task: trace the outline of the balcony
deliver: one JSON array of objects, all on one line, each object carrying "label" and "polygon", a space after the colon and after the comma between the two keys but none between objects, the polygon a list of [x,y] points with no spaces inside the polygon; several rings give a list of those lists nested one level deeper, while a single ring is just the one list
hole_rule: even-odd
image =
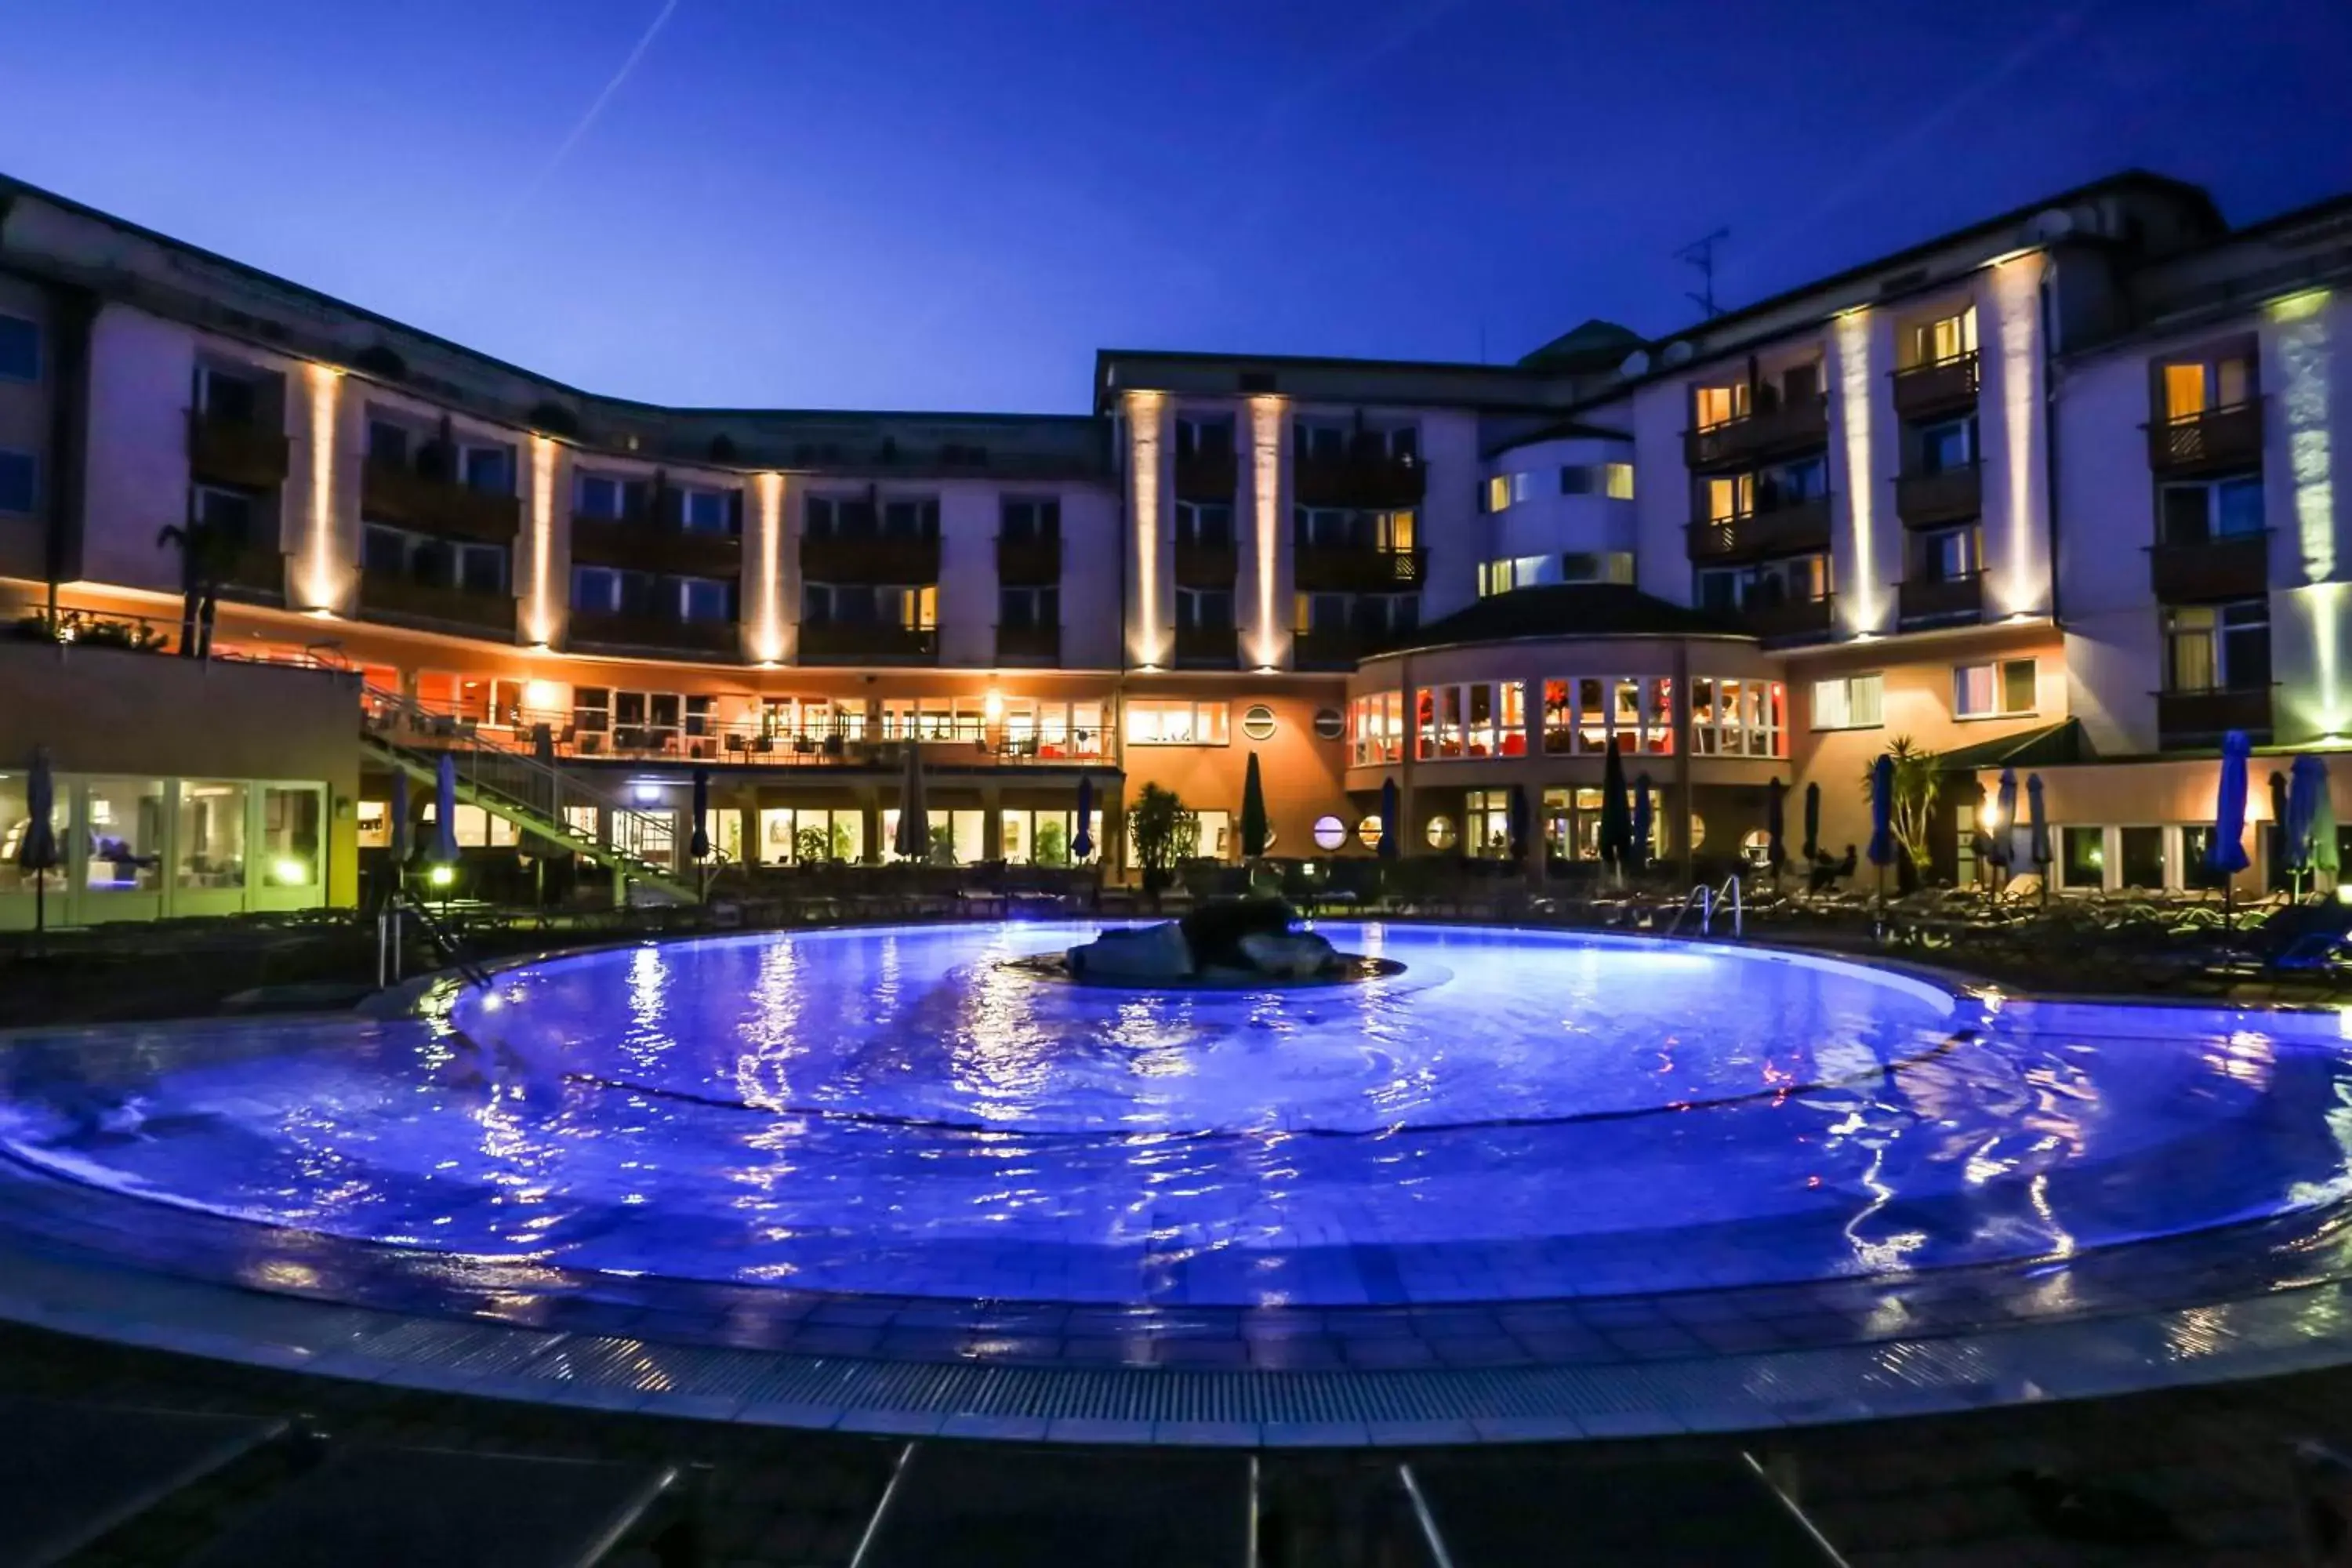
[{"label": "balcony", "polygon": [[286,590],[286,556],[275,546],[249,544],[243,545],[228,563],[222,579],[223,590],[234,597],[283,600]]},{"label": "balcony", "polygon": [[566,642],[572,648],[593,646],[603,648],[639,649],[667,653],[685,653],[732,660],[740,655],[739,625],[732,619],[712,621],[687,620],[680,616],[574,608],[571,613]]},{"label": "balcony", "polygon": [[1237,630],[1230,626],[1190,626],[1181,625],[1174,628],[1172,657],[1177,667],[1234,668],[1238,663]]},{"label": "balcony", "polygon": [[1771,458],[1824,445],[1827,439],[1826,399],[1815,396],[1705,428],[1685,432],[1685,465],[1694,469],[1715,469],[1739,467]]},{"label": "balcony", "polygon": [[1425,492],[1425,468],[1417,456],[1391,454],[1384,446],[1368,444],[1357,449],[1331,456],[1297,455],[1294,475],[1294,497],[1298,505],[1371,510],[1406,509],[1419,506]]},{"label": "balcony", "polygon": [[1825,494],[1727,519],[1694,521],[1686,531],[1687,555],[1695,563],[1727,563],[1828,550],[1831,537],[1830,498]]},{"label": "balcony", "polygon": [[934,628],[908,626],[882,621],[810,621],[802,623],[799,635],[799,655],[802,662],[858,663],[863,662],[891,663],[927,662],[937,658],[937,634]]},{"label": "balcony", "polygon": [[572,559],[575,564],[601,565],[664,574],[732,579],[740,574],[742,552],[740,538],[726,532],[690,531],[642,517],[614,519],[575,515],[572,526]]},{"label": "balcony", "polygon": [[2147,426],[2150,468],[2160,476],[2172,477],[2260,467],[2263,439],[2262,404],[2257,400],[2210,410],[2181,420],[2153,419]]},{"label": "balcony", "polygon": [[996,638],[997,662],[1005,665],[1052,666],[1059,663],[1060,627],[1056,625],[1039,626],[998,626]]},{"label": "balcony", "polygon": [[1908,626],[1981,620],[1983,600],[1981,574],[1971,574],[1961,577],[1906,579],[1898,584],[1898,618],[1902,626]]},{"label": "balcony", "polygon": [[1741,605],[1737,617],[1752,635],[1768,641],[1817,640],[1828,637],[1832,626],[1832,595],[1823,595],[1818,598],[1755,602]]},{"label": "balcony", "polygon": [[1979,360],[1976,351],[1969,351],[1959,355],[1896,371],[1894,377],[1895,406],[1899,418],[1911,419],[1960,412],[1976,404],[1979,386]]},{"label": "balcony", "polygon": [[1231,542],[1211,543],[1190,541],[1180,537],[1175,541],[1173,553],[1174,582],[1185,587],[1230,587],[1237,577],[1237,552]]},{"label": "balcony", "polygon": [[1044,585],[1059,584],[1062,573],[1062,555],[1060,537],[1010,538],[1000,535],[996,546],[998,580],[1003,585]]},{"label": "balcony", "polygon": [[1966,521],[1979,514],[1981,504],[1981,468],[1974,464],[1927,473],[1906,473],[1897,478],[1895,494],[1896,514],[1906,528],[1923,528]]},{"label": "balcony", "polygon": [[371,461],[363,468],[362,509],[365,519],[441,537],[511,545],[520,532],[520,502],[515,496],[478,490],[396,464]]},{"label": "balcony", "polygon": [[1378,649],[1377,639],[1345,628],[1328,630],[1321,629],[1295,633],[1292,647],[1294,667],[1302,669],[1353,669],[1361,659]]},{"label": "balcony", "polygon": [[289,441],[282,433],[255,424],[215,418],[193,408],[188,415],[188,439],[191,476],[197,480],[251,489],[269,489],[283,485],[289,474]]},{"label": "balcony", "polygon": [[2195,542],[2160,543],[2149,548],[2151,584],[2157,600],[2168,604],[2189,604],[2263,596],[2268,590],[2268,531],[2246,534],[2216,537]]},{"label": "balcony", "polygon": [[1426,563],[1424,551],[1380,549],[1354,546],[1300,543],[1294,550],[1295,585],[1300,590],[1387,592],[1416,587],[1423,581]]},{"label": "balcony", "polygon": [[2242,731],[2257,744],[2268,742],[2272,729],[2272,690],[2268,685],[2252,688],[2157,692],[2159,746],[2165,750],[2218,747],[2228,731]]},{"label": "balcony", "polygon": [[1178,447],[1173,463],[1174,493],[1179,500],[1229,503],[1234,497],[1238,480],[1238,460],[1234,451],[1191,451]]},{"label": "balcony", "polygon": [[359,602],[362,613],[370,617],[490,632],[511,641],[516,621],[516,602],[509,592],[480,593],[445,584],[429,584],[390,573],[364,572],[361,575]]},{"label": "balcony", "polygon": [[801,542],[801,566],[803,578],[812,582],[897,584],[937,584],[940,577],[940,543],[938,536],[853,534],[813,535],[804,535]]}]

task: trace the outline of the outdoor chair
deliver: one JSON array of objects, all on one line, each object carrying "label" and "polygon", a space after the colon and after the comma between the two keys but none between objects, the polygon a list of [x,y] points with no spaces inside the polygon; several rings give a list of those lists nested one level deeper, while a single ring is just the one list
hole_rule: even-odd
[{"label": "outdoor chair", "polygon": [[63,1561],[180,1489],[290,1434],[289,1422],[226,1415],[108,1406],[0,1396],[0,1419],[10,1435],[10,1462],[0,1469],[0,1568],[24,1568]]},{"label": "outdoor chair", "polygon": [[680,1517],[650,1550],[656,1563],[683,1565],[695,1560],[691,1511],[677,1468],[444,1450],[359,1446],[331,1450],[322,1463],[244,1515],[186,1563],[189,1568],[402,1568],[428,1563],[438,1568],[564,1568],[604,1563],[622,1541],[652,1526],[657,1506],[670,1502]]},{"label": "outdoor chair", "polygon": [[1045,1563],[1062,1568],[1236,1568],[1252,1562],[1252,1470],[1247,1456],[1160,1451],[1131,1456],[1082,1451],[1047,1455],[1013,1446],[945,1447],[912,1443],[903,1453],[897,1477],[877,1510],[857,1560],[862,1568],[913,1568],[951,1563],[962,1568],[1024,1568]]},{"label": "outdoor chair", "polygon": [[1743,1568],[1823,1568],[1843,1561],[1790,1500],[1748,1456],[1706,1460],[1606,1462],[1488,1452],[1401,1466],[1399,1479],[1418,1506],[1432,1560],[1465,1568],[1572,1561],[1581,1568],[1644,1568],[1665,1563],[1738,1563]]}]

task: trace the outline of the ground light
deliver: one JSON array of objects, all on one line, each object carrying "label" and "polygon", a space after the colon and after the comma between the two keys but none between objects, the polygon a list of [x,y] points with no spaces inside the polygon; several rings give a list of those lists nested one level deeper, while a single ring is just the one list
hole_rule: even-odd
[{"label": "ground light", "polygon": [[455,868],[447,864],[432,866],[427,874],[427,880],[432,887],[444,889],[450,887],[455,881]]},{"label": "ground light", "polygon": [[272,869],[277,881],[283,886],[295,887],[306,885],[310,879],[309,868],[305,862],[292,858],[280,858],[274,862]]}]

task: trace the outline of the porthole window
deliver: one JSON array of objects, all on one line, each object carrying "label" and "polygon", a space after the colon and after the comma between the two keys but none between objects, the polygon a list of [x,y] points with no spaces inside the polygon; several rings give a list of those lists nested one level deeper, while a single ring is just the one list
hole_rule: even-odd
[{"label": "porthole window", "polygon": [[1694,813],[1689,819],[1689,847],[1695,852],[1703,847],[1706,836],[1706,830],[1703,819]]},{"label": "porthole window", "polygon": [[1339,710],[1332,708],[1318,709],[1314,716],[1313,722],[1314,732],[1318,738],[1328,741],[1336,741],[1343,738],[1345,731],[1345,717]]},{"label": "porthole window", "polygon": [[1243,716],[1242,728],[1244,734],[1252,740],[1264,741],[1272,738],[1276,727],[1276,714],[1269,705],[1256,704],[1248,708]]},{"label": "porthole window", "polygon": [[1344,847],[1348,837],[1348,828],[1343,820],[1336,816],[1328,815],[1318,818],[1313,828],[1313,840],[1319,848],[1326,851],[1335,851]]},{"label": "porthole window", "polygon": [[1457,843],[1458,832],[1455,823],[1448,816],[1442,815],[1432,817],[1425,829],[1426,841],[1433,848],[1443,850],[1451,848]]},{"label": "porthole window", "polygon": [[1382,835],[1381,819],[1376,815],[1364,816],[1358,825],[1357,834],[1359,840],[1365,847],[1375,849],[1379,847]]}]

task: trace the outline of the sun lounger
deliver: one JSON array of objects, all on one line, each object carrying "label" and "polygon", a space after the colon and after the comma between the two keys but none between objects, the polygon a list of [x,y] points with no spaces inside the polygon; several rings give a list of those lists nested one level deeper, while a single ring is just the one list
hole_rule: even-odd
[{"label": "sun lounger", "polygon": [[0,1568],[24,1568],[63,1561],[180,1489],[193,1484],[289,1432],[287,1421],[0,1396],[0,1426],[8,1433],[9,1462],[0,1468]]}]

